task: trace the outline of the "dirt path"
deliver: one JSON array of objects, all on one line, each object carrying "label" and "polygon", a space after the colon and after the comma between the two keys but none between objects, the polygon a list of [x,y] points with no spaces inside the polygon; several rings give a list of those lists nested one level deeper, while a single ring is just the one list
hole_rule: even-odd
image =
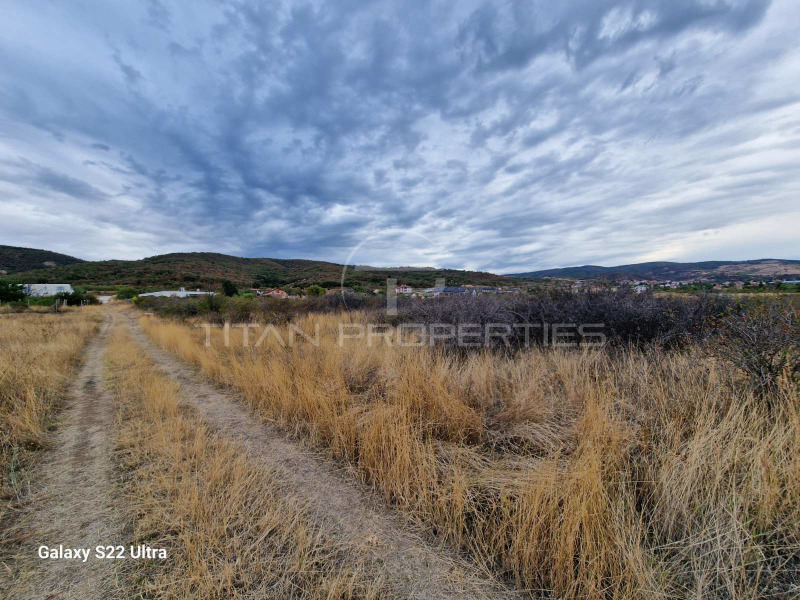
[{"label": "dirt path", "polygon": [[[97,335],[86,347],[86,360],[71,388],[68,404],[62,413],[53,446],[38,469],[40,485],[33,493],[29,505],[16,527],[26,532],[27,541],[20,547],[11,562],[13,582],[5,597],[18,599],[104,599],[116,597],[117,584],[116,569],[120,561],[98,559],[94,557],[94,548],[99,545],[123,544],[122,522],[115,506],[114,464],[112,458],[114,423],[114,401],[104,385],[104,357],[113,316],[109,316]],[[41,544],[51,548],[92,548],[88,560],[42,559],[36,554]]]},{"label": "dirt path", "polygon": [[447,549],[435,547],[410,532],[402,520],[391,512],[375,494],[346,475],[331,461],[302,447],[278,430],[259,421],[233,393],[221,390],[204,380],[201,375],[151,342],[135,320],[130,318],[132,334],[166,373],[181,384],[182,401],[195,408],[201,417],[224,436],[240,441],[253,457],[270,467],[280,470],[282,480],[292,492],[307,500],[316,518],[331,524],[343,539],[369,543],[371,550],[383,564],[399,595],[411,598],[429,599],[510,598],[515,596],[503,587],[478,574],[476,569]]}]

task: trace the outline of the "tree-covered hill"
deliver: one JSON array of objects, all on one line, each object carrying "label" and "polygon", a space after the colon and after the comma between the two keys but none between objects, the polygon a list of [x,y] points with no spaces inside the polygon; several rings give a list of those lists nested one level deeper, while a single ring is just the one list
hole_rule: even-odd
[{"label": "tree-covered hill", "polygon": [[65,265],[81,263],[82,259],[46,250],[0,245],[0,276],[13,274],[34,269],[41,270]]},{"label": "tree-covered hill", "polygon": [[[21,278],[28,282],[63,282],[75,285],[98,287],[123,285],[144,288],[162,287],[215,288],[227,279],[240,287],[260,286],[265,287],[304,287],[311,284],[321,284],[325,287],[335,287],[341,284],[343,265],[322,261],[299,259],[246,258],[214,253],[202,252],[165,254],[132,261],[121,260],[89,261],[52,268],[32,270],[14,274],[15,278]],[[444,278],[449,285],[471,283],[482,285],[507,285],[515,283],[513,279],[489,273],[443,269],[392,268],[387,270],[368,267],[348,267],[345,273],[345,285],[372,289],[385,285],[387,277],[397,278],[398,282],[416,287],[433,286],[437,278]]]}]

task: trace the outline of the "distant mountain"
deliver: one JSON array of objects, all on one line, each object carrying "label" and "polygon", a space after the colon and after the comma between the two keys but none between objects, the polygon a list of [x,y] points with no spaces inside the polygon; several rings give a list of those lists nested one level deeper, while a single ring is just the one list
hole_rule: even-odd
[{"label": "distant mountain", "polygon": [[544,270],[508,275],[512,277],[539,278],[546,277],[580,279],[596,279],[615,280],[630,279],[653,280],[677,280],[706,279],[711,281],[722,280],[734,280],[746,278],[762,279],[767,278],[800,278],[800,260],[766,259],[744,261],[709,261],[689,263],[669,262],[649,262],[608,267],[589,265]]},{"label": "distant mountain", "polygon": [[0,245],[0,276],[36,269],[49,269],[60,266],[72,264],[82,263],[82,259],[46,250]]},{"label": "distant mountain", "polygon": [[[66,283],[94,287],[128,285],[140,288],[214,288],[227,279],[242,287],[260,286],[275,287],[303,286],[314,283],[332,287],[340,286],[343,265],[322,261],[297,259],[245,258],[214,253],[173,253],[129,261],[123,260],[89,261],[52,268],[31,270],[15,274],[15,278],[22,278],[31,283]],[[514,282],[508,278],[490,273],[466,271],[407,267],[384,270],[379,268],[358,266],[357,270],[348,266],[344,284],[349,287],[356,285],[370,289],[386,286],[386,277],[395,278],[401,283],[417,287],[432,286],[438,278],[445,278],[448,284],[473,283],[487,285]]]}]

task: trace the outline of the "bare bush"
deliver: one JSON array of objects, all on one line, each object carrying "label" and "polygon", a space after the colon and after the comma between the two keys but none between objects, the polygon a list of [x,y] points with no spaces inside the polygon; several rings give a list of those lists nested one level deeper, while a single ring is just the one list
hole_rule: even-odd
[{"label": "bare bush", "polygon": [[724,318],[714,321],[719,334],[715,341],[714,347],[718,355],[730,361],[746,373],[756,394],[765,398],[777,391],[781,377],[796,383],[800,377],[800,325],[798,321],[797,308],[789,299],[770,299],[766,301],[752,302],[747,306],[730,309]]},{"label": "bare bush", "polygon": [[[705,337],[709,332],[708,318],[725,312],[733,303],[728,297],[719,295],[706,295],[687,297],[657,297],[650,294],[636,294],[628,290],[578,293],[555,290],[530,295],[498,296],[456,296],[420,301],[405,301],[400,304],[398,315],[393,320],[406,323],[477,324],[503,323],[511,326],[510,344],[517,347],[547,344],[546,336],[526,336],[524,325],[538,326],[543,330],[545,326],[554,324],[601,325],[608,343],[615,345],[640,345],[653,343],[668,347],[682,346],[691,338]],[[587,336],[577,331],[575,342],[583,342]]]}]

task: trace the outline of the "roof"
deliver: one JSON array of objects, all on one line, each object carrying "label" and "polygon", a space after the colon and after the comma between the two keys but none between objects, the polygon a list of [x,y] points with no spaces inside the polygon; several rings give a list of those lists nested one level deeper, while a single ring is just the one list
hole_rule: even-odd
[{"label": "roof", "polygon": [[197,290],[195,291],[189,291],[182,289],[172,291],[168,290],[146,293],[139,294],[140,297],[177,297],[182,298],[194,296],[209,295],[214,295],[214,292],[209,292]]},{"label": "roof", "polygon": [[42,296],[52,296],[61,293],[73,293],[74,291],[71,284],[63,283],[58,283],[54,284],[23,284],[23,290],[26,295],[37,297]]}]

